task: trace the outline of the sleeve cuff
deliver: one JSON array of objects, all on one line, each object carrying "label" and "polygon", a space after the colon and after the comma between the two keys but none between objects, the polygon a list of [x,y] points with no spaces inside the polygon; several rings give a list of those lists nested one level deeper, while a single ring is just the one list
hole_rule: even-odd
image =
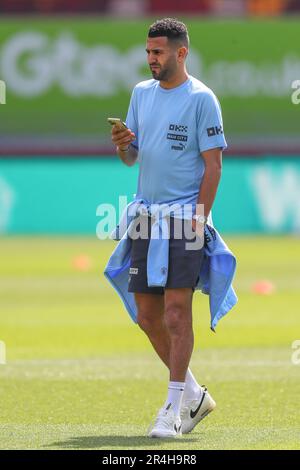
[{"label": "sleeve cuff", "polygon": [[226,150],[228,147],[226,142],[222,141],[223,142],[216,142],[208,144],[204,146],[200,149],[200,153],[205,152],[203,151],[211,150],[217,148],[221,148],[222,151]]}]

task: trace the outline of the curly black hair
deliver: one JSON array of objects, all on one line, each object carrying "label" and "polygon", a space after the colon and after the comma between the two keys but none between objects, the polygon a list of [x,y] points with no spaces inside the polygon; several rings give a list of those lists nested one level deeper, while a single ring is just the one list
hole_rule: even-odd
[{"label": "curly black hair", "polygon": [[170,41],[175,42],[186,47],[190,46],[189,45],[189,40],[188,31],[186,25],[178,20],[174,18],[166,18],[155,21],[149,28],[148,37],[167,37]]}]

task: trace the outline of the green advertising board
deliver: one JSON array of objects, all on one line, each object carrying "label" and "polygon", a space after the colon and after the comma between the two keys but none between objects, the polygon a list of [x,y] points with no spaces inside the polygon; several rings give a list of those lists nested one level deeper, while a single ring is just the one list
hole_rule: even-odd
[{"label": "green advertising board", "polygon": [[[125,117],[131,90],[138,81],[151,78],[146,61],[145,42],[150,19],[132,21],[92,18],[0,19],[0,79],[6,83],[6,104],[0,107],[0,146],[13,140],[42,142],[46,139],[60,143],[72,142],[73,146],[89,143],[107,143],[109,131],[106,121],[107,116]],[[230,143],[270,141],[282,143],[300,142],[300,105],[292,104],[292,95],[300,100],[300,93],[297,89],[297,79],[300,87],[300,54],[299,41],[300,19],[256,20],[214,20],[186,19],[190,34],[191,44],[188,67],[190,73],[203,81],[215,91],[222,104],[226,134]]]},{"label": "green advertising board", "polygon": [[[102,226],[104,235],[114,228],[124,204],[132,200],[137,187],[138,165],[127,167],[113,156],[101,159],[65,159],[61,158],[43,159],[10,159],[0,160],[0,233],[5,234],[19,233],[72,234],[96,234],[96,229]],[[300,157],[274,157],[270,156],[260,159],[246,158],[224,159],[223,173],[213,211],[214,224],[221,232],[232,233],[300,233]],[[111,225],[107,227],[101,222],[111,214]]]}]

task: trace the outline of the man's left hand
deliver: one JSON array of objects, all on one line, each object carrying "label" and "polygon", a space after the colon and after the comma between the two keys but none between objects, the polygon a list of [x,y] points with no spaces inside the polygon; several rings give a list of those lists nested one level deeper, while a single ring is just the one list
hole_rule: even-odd
[{"label": "man's left hand", "polygon": [[205,225],[202,223],[198,222],[194,219],[192,219],[192,228],[195,233],[202,239],[204,238],[204,229]]}]

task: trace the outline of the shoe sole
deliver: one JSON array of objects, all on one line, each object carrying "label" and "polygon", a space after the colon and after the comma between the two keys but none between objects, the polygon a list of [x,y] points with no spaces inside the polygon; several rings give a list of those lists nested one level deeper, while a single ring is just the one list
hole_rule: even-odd
[{"label": "shoe sole", "polygon": [[182,436],[182,433],[172,434],[162,434],[154,432],[154,433],[149,434],[148,437],[153,438],[171,438],[175,439]]}]

